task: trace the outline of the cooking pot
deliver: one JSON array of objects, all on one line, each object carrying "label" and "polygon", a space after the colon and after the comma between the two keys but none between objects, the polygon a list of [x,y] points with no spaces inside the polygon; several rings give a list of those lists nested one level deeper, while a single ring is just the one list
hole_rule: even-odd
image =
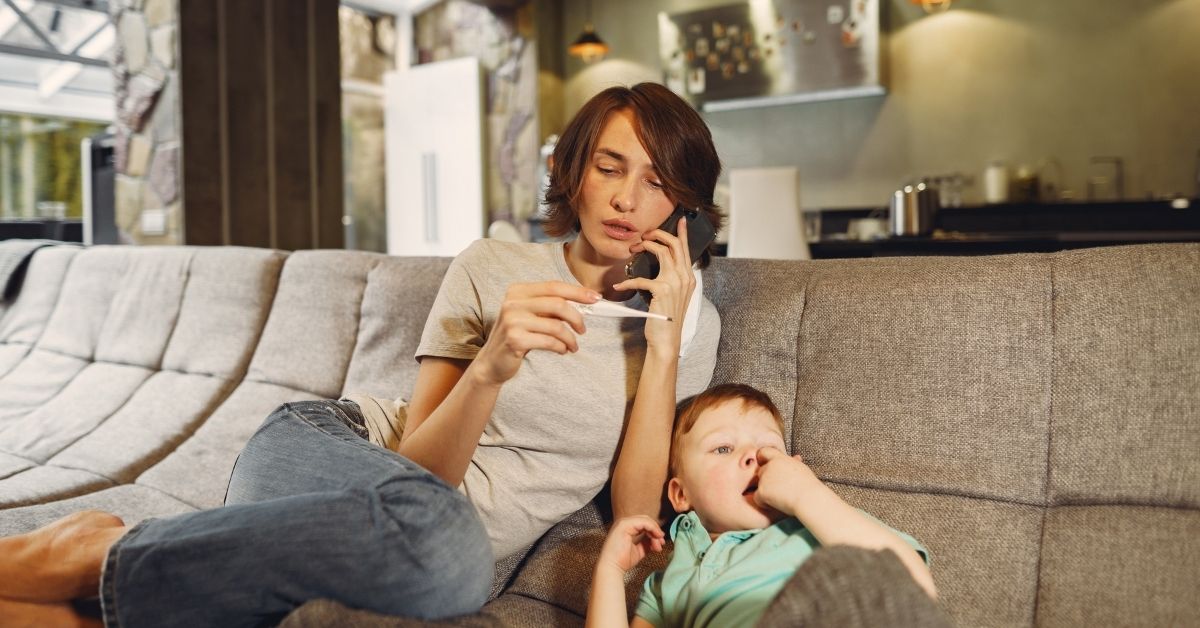
[{"label": "cooking pot", "polygon": [[889,208],[889,225],[891,236],[907,236],[928,235],[932,230],[934,218],[939,207],[939,203],[937,190],[928,186],[924,182],[913,186],[906,186],[893,194]]}]

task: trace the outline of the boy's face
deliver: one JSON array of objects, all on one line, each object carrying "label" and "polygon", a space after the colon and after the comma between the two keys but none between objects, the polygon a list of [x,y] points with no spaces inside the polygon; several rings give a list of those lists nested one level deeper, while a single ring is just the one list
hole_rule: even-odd
[{"label": "boy's face", "polygon": [[733,399],[707,409],[701,413],[693,427],[679,441],[680,453],[675,476],[668,483],[668,497],[678,512],[694,509],[707,530],[714,535],[727,531],[762,528],[783,517],[782,513],[755,504],[754,493],[757,488],[759,467],[756,453],[761,448],[770,446],[786,452],[782,435],[772,414],[763,408],[745,404],[739,399]]}]

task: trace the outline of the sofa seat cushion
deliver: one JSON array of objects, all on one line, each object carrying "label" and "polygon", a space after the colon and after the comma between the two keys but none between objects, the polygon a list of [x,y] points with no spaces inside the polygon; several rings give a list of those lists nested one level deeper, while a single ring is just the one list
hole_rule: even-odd
[{"label": "sofa seat cushion", "polygon": [[99,510],[111,513],[123,519],[126,525],[132,526],[145,519],[172,515],[193,511],[191,506],[152,488],[133,485],[122,485],[103,489],[79,496],[40,504],[6,509],[0,519],[0,536],[22,533],[42,526],[73,513],[85,510]]},{"label": "sofa seat cushion", "polygon": [[1047,515],[1042,553],[1042,567],[1037,599],[1037,624],[1047,626],[1184,626],[1197,624],[1197,586],[1200,581],[1200,513],[1194,510],[1132,505],[1055,506]]}]

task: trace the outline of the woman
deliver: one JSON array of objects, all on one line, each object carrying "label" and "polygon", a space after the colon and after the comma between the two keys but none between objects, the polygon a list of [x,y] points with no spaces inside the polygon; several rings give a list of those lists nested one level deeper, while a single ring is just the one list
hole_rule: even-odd
[{"label": "woman", "polygon": [[[129,530],[111,514],[80,513],[23,536],[0,539],[0,616],[41,624],[72,617],[67,601],[100,593],[106,625],[254,625],[278,620],[308,599],[325,598],[385,613],[432,618],[476,611],[487,598],[494,560],[526,548],[551,526],[593,498],[611,474],[613,508],[617,517],[658,513],[676,398],[702,391],[711,377],[720,327],[715,308],[698,294],[687,239],[657,229],[678,204],[701,208],[717,226],[721,221],[711,200],[720,166],[708,129],[693,109],[660,84],[608,89],[589,101],[568,125],[554,153],[547,232],[576,235],[565,243],[521,244],[479,241],[458,256],[447,271],[417,351],[420,368],[396,452],[363,441],[363,418],[356,403],[332,401],[286,404],[273,413],[246,446],[233,470],[225,507],[141,523]],[[601,297],[669,316],[670,320],[586,318],[572,304],[591,304]],[[662,271],[653,279],[625,279],[624,266],[631,256],[644,251],[657,257]],[[638,291],[653,295],[647,305]]]}]

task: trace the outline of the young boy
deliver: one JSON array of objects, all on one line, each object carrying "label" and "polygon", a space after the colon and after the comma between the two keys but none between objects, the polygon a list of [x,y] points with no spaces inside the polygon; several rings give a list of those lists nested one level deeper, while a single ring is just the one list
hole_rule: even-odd
[{"label": "young boy", "polygon": [[595,568],[587,620],[587,626],[753,626],[797,568],[818,546],[839,544],[893,550],[918,584],[932,597],[937,596],[922,548],[916,541],[852,507],[821,482],[799,456],[786,456],[781,415],[767,395],[749,386],[734,384],[713,387],[701,394],[679,415],[673,431],[667,497],[679,515],[670,528],[675,551],[666,569],[647,578],[632,623],[627,620],[623,576],[651,551],[661,551],[665,535],[655,520],[644,516],[624,518],[613,525]]}]

